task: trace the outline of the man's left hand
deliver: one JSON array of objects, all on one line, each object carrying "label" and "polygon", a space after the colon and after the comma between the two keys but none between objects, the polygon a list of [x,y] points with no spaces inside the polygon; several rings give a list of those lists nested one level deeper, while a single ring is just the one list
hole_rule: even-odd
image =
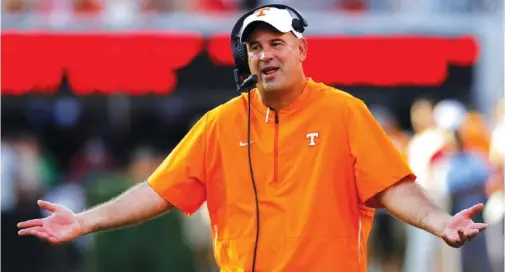
[{"label": "man's left hand", "polygon": [[455,248],[459,248],[460,247],[478,235],[480,231],[487,229],[487,224],[483,223],[476,223],[471,219],[473,215],[483,210],[484,206],[482,203],[480,203],[470,208],[461,211],[452,217],[443,231],[441,236],[448,245]]}]

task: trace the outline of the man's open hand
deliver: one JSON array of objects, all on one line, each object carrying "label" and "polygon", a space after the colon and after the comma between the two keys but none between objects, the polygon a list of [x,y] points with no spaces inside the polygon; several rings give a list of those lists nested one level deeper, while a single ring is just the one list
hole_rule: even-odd
[{"label": "man's open hand", "polygon": [[52,243],[63,243],[75,239],[83,234],[83,229],[76,216],[73,212],[64,206],[40,200],[37,203],[41,208],[53,213],[46,218],[34,219],[22,222],[20,222],[17,226],[22,229],[17,233],[20,235],[32,235]]},{"label": "man's open hand", "polygon": [[487,229],[487,224],[481,223],[477,223],[473,222],[471,218],[477,213],[483,210],[484,205],[481,203],[469,208],[461,211],[453,216],[451,220],[445,228],[441,236],[448,245],[456,248],[460,247],[478,235],[480,231]]}]

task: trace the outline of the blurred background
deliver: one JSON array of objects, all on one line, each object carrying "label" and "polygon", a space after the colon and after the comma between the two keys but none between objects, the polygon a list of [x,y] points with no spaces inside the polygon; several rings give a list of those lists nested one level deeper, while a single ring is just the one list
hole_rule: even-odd
[{"label": "blurred background", "polygon": [[505,150],[504,53],[503,0],[288,0],[280,1],[258,0],[3,0],[1,18],[1,91],[1,210],[2,271],[77,271],[163,271],[204,272],[217,271],[213,257],[206,206],[189,218],[176,211],[136,227],[86,236],[62,246],[50,246],[31,237],[17,237],[16,222],[46,215],[35,204],[41,198],[64,205],[78,212],[112,198],[134,184],[147,178],[202,114],[236,95],[233,79],[229,32],[242,11],[272,2],[289,4],[301,11],[308,20],[309,55],[305,65],[308,76],[347,91],[365,101],[419,177],[419,181],[440,206],[453,213],[479,202],[485,202],[485,210],[473,220],[489,223],[489,229],[462,249],[451,249],[424,231],[408,227],[381,210],[377,211],[369,246],[369,271],[480,271],[503,271],[503,224],[504,220],[503,181]]}]

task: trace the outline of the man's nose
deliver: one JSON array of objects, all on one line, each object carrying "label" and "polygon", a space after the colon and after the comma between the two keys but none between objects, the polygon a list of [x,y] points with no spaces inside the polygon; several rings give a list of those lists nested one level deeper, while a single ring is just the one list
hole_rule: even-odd
[{"label": "man's nose", "polygon": [[273,57],[273,52],[270,47],[266,46],[267,47],[264,47],[262,51],[260,56],[260,60],[264,62],[271,60]]}]

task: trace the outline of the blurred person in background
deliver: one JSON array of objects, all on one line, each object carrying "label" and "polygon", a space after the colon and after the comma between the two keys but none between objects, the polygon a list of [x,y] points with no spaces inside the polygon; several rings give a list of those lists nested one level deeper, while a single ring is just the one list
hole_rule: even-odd
[{"label": "blurred person in background", "polygon": [[[119,196],[84,212],[76,213],[62,205],[39,200],[37,205],[53,213],[48,217],[19,222],[19,235],[34,235],[52,243],[65,243],[87,234],[133,225],[158,217],[176,207],[188,215],[193,214],[207,201],[211,221],[215,259],[222,270],[244,270],[254,266],[256,247],[256,220],[255,205],[247,160],[247,146],[254,150],[259,199],[261,224],[257,268],[262,271],[308,271],[319,270],[366,271],[367,242],[375,208],[385,208],[400,219],[421,229],[455,247],[461,247],[488,226],[471,220],[472,215],[482,209],[483,205],[468,207],[452,217],[434,204],[414,181],[415,177],[400,153],[374,118],[362,100],[306,77],[303,70],[303,63],[307,55],[307,42],[302,34],[303,30],[293,22],[293,14],[284,8],[269,7],[249,13],[238,33],[238,40],[247,44],[248,58],[246,64],[258,78],[258,85],[249,95],[243,94],[207,112],[145,182],[141,182]],[[245,142],[247,122],[247,100],[251,103],[254,142]],[[274,132],[280,124],[287,130],[281,129],[278,136],[283,157],[273,152]],[[168,234],[164,228],[153,235],[158,239]],[[270,131],[267,138],[256,138],[258,133]],[[288,166],[272,167],[272,161]],[[334,116],[338,121],[332,122],[328,116]],[[158,252],[166,257],[171,253]],[[297,149],[295,143],[306,148]]]},{"label": "blurred person in background", "polygon": [[489,149],[489,157],[491,162],[494,166],[496,170],[495,178],[492,180],[493,182],[489,184],[488,193],[491,194],[498,192],[503,192],[503,173],[505,165],[504,160],[505,162],[505,99],[501,99],[496,106],[494,117],[494,124],[492,132],[491,141]]},{"label": "blurred person in background", "polygon": [[[407,159],[409,165],[417,177],[416,182],[422,186],[426,183],[431,156],[442,146],[443,139],[436,129],[433,115],[434,101],[423,97],[415,100],[411,106],[410,115],[413,134],[408,145],[407,152]],[[426,272],[433,271],[428,267],[433,261],[434,255],[432,251],[431,243],[425,243],[433,240],[427,233],[416,228],[407,226],[406,234],[407,238],[405,247],[406,248],[403,267],[403,271],[408,272]]]},{"label": "blurred person in background", "polygon": [[467,113],[464,118],[458,130],[464,150],[477,152],[485,156],[489,155],[490,149],[490,145],[491,137],[489,127],[484,117],[481,113],[472,110]]},{"label": "blurred person in background", "polygon": [[18,205],[33,206],[29,203],[40,198],[43,194],[45,189],[59,182],[60,174],[52,155],[45,151],[41,143],[37,137],[28,133],[23,132],[17,135],[15,140],[13,142],[13,147],[17,155],[18,163],[24,167],[18,168],[16,186],[19,197],[18,200]]},{"label": "blurred person in background", "polygon": [[443,142],[443,138],[436,126],[433,114],[434,102],[426,98],[422,98],[415,100],[411,107],[411,122],[413,131],[413,135],[408,145],[407,154],[409,164],[418,177],[418,182],[423,185],[428,174],[429,162],[432,155],[442,147]]},{"label": "blurred person in background", "polygon": [[[195,5],[196,0],[175,0],[171,1],[163,0],[140,0],[139,4],[141,8],[144,12],[152,12],[157,13],[157,12],[161,13],[175,11],[191,11]],[[120,6],[122,1],[117,1]]]},{"label": "blurred person in background", "polygon": [[372,113],[377,120],[381,126],[391,139],[395,145],[399,150],[405,157],[407,159],[408,146],[410,141],[411,136],[405,131],[401,128],[398,120],[396,116],[389,109],[384,106],[378,105],[371,105],[370,108]]},{"label": "blurred person in background", "polygon": [[[97,0],[72,0],[73,2],[73,7],[75,12],[81,14],[96,15],[100,13],[103,9],[103,1]],[[109,0],[103,0],[106,1],[111,1]]]},{"label": "blurred person in background", "polygon": [[[434,102],[426,98],[415,100],[411,108],[411,121],[414,134],[409,144],[407,156],[408,160],[410,166],[418,177],[417,182],[422,186],[433,201],[446,212],[450,212],[450,200],[445,182],[445,174],[447,166],[444,160],[435,160],[438,154],[443,148],[445,140],[444,130],[447,127],[453,126],[461,121],[457,118],[459,114],[466,114],[464,107],[459,103],[452,101],[441,101],[435,104]],[[454,263],[453,259],[439,254],[441,249],[443,253],[448,253],[445,246],[428,233],[417,228],[407,226],[407,241],[404,268],[404,272],[422,272],[445,271]]]},{"label": "blurred person in background", "polygon": [[16,181],[17,177],[17,173],[19,170],[19,160],[17,155],[13,147],[12,140],[7,137],[2,137],[1,146],[1,161],[2,159],[1,168],[1,202],[2,218],[5,211],[5,214],[14,210],[17,202]]},{"label": "blurred person in background", "polygon": [[[9,251],[5,250],[7,244],[12,245],[19,238],[15,233],[16,231],[10,225],[15,223],[18,218],[16,218],[16,209],[18,198],[16,187],[17,177],[17,173],[19,170],[19,162],[11,140],[8,136],[3,136],[1,142],[1,222],[1,229],[2,245],[4,249],[2,253],[2,270],[7,271],[13,271],[19,263],[14,257],[16,257],[16,247],[12,250]],[[35,260],[36,263],[39,260]]]},{"label": "blurred person in background", "polygon": [[[151,271],[155,272],[172,271],[196,272],[194,257],[185,238],[182,227],[181,216],[179,212],[174,211],[166,215],[132,227],[111,232],[95,233],[92,237],[89,260],[85,265],[90,271],[101,272],[117,271],[126,272]],[[89,182],[86,191],[87,206],[95,206],[115,197],[129,188],[136,185],[138,181],[146,179],[156,168],[163,159],[151,146],[141,146],[133,150],[128,164],[115,171],[109,171]]]},{"label": "blurred person in background", "polygon": [[91,137],[85,141],[83,147],[71,157],[65,178],[66,182],[85,183],[90,180],[93,180],[95,176],[101,175],[107,173],[115,167],[115,161],[111,153],[107,144],[103,138],[99,137]]},{"label": "blurred person in background", "polygon": [[[19,239],[16,233],[18,231],[10,226],[17,221],[44,215],[39,208],[29,204],[44,196],[44,189],[57,183],[58,179],[58,170],[50,154],[45,151],[37,137],[28,132],[14,132],[3,136],[2,143],[2,245],[9,245],[7,250],[2,250],[2,270],[7,271],[54,271],[49,268],[52,264],[50,256],[55,252],[52,248],[38,240],[26,239]],[[4,198],[5,193],[10,195]]]},{"label": "blurred person in background", "polygon": [[6,11],[10,13],[22,13],[30,11],[35,7],[38,1],[39,0],[3,0],[1,4],[2,6],[2,10]]},{"label": "blurred person in background", "polygon": [[[453,214],[464,205],[471,203],[485,203],[487,198],[483,193],[487,181],[491,172],[486,156],[489,146],[489,141],[486,124],[481,114],[477,112],[468,110],[466,106],[457,100],[445,99],[436,104],[433,113],[436,126],[443,137],[443,146],[432,157],[430,161],[430,173],[428,181],[428,191],[432,193],[448,211]],[[443,244],[435,246],[440,253],[437,261],[443,271],[474,271],[479,268],[483,271],[490,271],[489,259],[486,249],[485,235],[472,245],[459,253]],[[469,258],[478,251],[483,260],[469,263]],[[484,222],[481,211],[473,218],[479,222]],[[464,171],[460,169],[465,169],[471,171]]]},{"label": "blurred person in background", "polygon": [[241,9],[242,1],[232,0],[197,0],[192,2],[192,11],[199,12],[208,12],[215,13],[224,12],[237,11]]},{"label": "blurred person in background", "polygon": [[367,10],[367,1],[365,0],[339,0],[337,5],[339,9],[344,11],[351,12],[361,12]]},{"label": "blurred person in background", "polygon": [[504,177],[505,168],[505,98],[502,98],[497,104],[494,114],[494,118],[489,155],[489,159],[493,167],[494,171],[492,176],[487,185],[487,194],[489,198],[484,211],[485,222],[489,224],[490,229],[488,235],[489,252],[491,256],[492,264],[496,271],[504,271],[504,229],[505,211],[504,190],[505,176]]},{"label": "blurred person in background", "polygon": [[[493,170],[488,160],[486,155],[472,148],[468,148],[469,144],[464,142],[461,129],[463,124],[459,128],[447,131],[444,150],[448,166],[446,176],[446,180],[451,199],[451,213],[455,214],[463,207],[480,203],[486,203],[487,199],[486,190],[486,183],[492,174]],[[492,272],[493,270],[491,266],[486,239],[487,233],[484,233],[460,249],[461,272]],[[484,222],[482,211],[475,214],[473,219],[478,222]]]}]

